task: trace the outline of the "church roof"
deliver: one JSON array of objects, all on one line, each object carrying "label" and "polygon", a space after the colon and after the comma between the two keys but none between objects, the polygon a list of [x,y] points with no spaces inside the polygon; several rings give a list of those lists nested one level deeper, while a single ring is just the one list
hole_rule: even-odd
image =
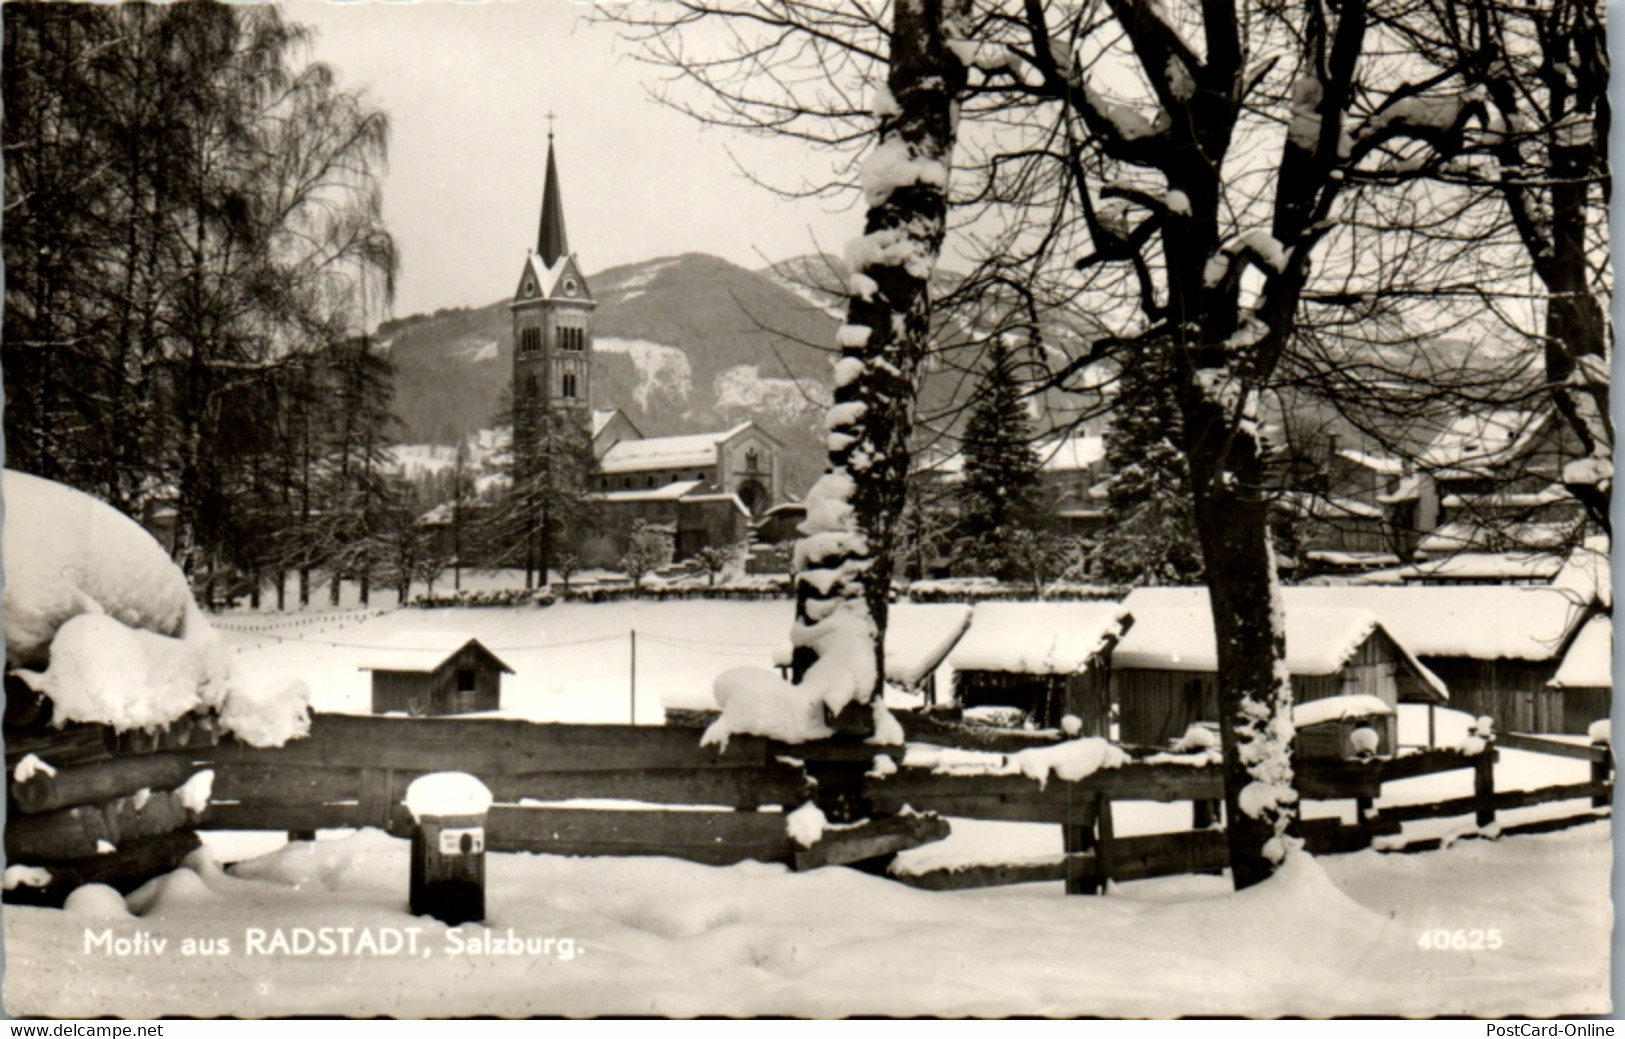
[{"label": "church roof", "polygon": [[569,253],[559,181],[550,133],[544,194],[536,252],[542,259],[543,265],[550,268]]},{"label": "church roof", "polygon": [[655,469],[684,468],[710,466],[716,463],[718,445],[728,441],[754,424],[748,421],[723,431],[616,442],[604,455],[600,461],[601,472],[608,474]]}]

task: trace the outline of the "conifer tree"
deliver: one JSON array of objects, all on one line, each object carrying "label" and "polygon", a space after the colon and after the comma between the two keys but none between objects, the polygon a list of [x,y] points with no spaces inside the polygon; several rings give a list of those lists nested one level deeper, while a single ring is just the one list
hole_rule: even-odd
[{"label": "conifer tree", "polygon": [[987,368],[964,432],[962,481],[958,495],[959,515],[955,558],[961,570],[973,569],[1008,581],[1025,575],[1015,543],[1016,531],[1036,532],[1047,526],[1040,477],[1041,460],[1034,444],[1035,436],[1013,356],[1003,343],[995,340],[988,348]]},{"label": "conifer tree", "polygon": [[1106,582],[1136,585],[1195,584],[1202,579],[1201,549],[1194,524],[1188,467],[1181,446],[1183,436],[1173,377],[1164,355],[1152,353],[1124,369],[1110,435],[1106,439],[1106,457],[1109,469],[1107,523],[1093,550],[1094,571]]}]

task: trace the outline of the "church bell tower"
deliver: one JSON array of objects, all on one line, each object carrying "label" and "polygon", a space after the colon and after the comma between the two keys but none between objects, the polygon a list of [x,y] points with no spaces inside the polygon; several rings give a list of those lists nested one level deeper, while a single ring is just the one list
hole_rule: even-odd
[{"label": "church bell tower", "polygon": [[596,306],[574,256],[569,252],[551,128],[543,200],[536,249],[527,256],[511,305],[514,339],[512,390],[515,458],[523,472],[536,472],[534,462],[542,432],[553,422],[565,421],[587,430],[590,424],[590,387],[592,367],[592,315]]}]

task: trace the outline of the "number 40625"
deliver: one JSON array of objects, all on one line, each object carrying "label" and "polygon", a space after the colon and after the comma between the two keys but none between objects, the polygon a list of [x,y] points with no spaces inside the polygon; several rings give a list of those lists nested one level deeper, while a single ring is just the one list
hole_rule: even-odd
[{"label": "number 40625", "polygon": [[1461,951],[1496,950],[1502,948],[1504,944],[1500,928],[1484,929],[1433,929],[1419,933],[1417,944],[1419,948],[1432,951]]}]

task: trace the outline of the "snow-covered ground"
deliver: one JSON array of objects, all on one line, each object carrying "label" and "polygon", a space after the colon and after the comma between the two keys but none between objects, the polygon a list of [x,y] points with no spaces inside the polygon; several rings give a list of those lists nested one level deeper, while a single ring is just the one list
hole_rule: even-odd
[{"label": "snow-covered ground", "polygon": [[[758,863],[717,869],[669,859],[587,859],[511,854],[488,855],[487,922],[454,931],[406,912],[408,845],[374,830],[295,846],[223,871],[206,854],[126,901],[104,889],[85,889],[66,911],[7,907],[5,1005],[13,1015],[94,1016],[347,1014],[438,1017],[477,1014],[1104,1015],[1565,1015],[1608,1012],[1610,824],[1600,823],[1559,834],[1468,843],[1420,856],[1358,854],[1292,861],[1276,879],[1237,895],[1222,877],[1183,877],[1121,885],[1106,897],[1066,897],[1055,883],[955,893],[923,892],[838,867],[801,874]],[[533,944],[518,956],[491,946],[490,939]],[[1448,948],[1458,931],[1471,950]]]},{"label": "snow-covered ground", "polygon": [[715,675],[738,666],[768,666],[789,632],[794,607],[790,601],[633,601],[606,604],[562,603],[547,608],[402,610],[376,616],[352,615],[330,621],[267,631],[247,613],[228,615],[217,627],[237,652],[238,666],[253,679],[267,683],[302,677],[312,690],[312,705],[317,711],[359,713],[370,712],[370,674],[356,667],[369,651],[411,631],[468,632],[515,670],[503,678],[501,715],[541,721],[624,723],[630,721],[633,680],[633,630],[636,634],[636,720],[641,724],[662,724],[663,703],[711,702],[710,689]]}]

